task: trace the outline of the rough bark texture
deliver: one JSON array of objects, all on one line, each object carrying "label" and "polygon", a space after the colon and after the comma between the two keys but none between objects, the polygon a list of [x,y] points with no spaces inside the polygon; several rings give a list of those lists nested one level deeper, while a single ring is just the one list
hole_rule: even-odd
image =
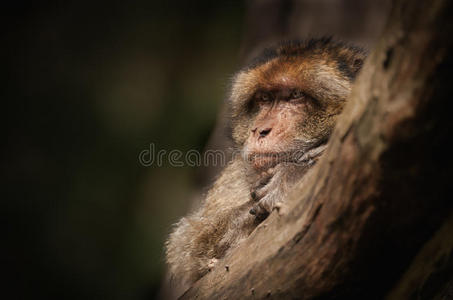
[{"label": "rough bark texture", "polygon": [[367,61],[323,157],[286,201],[287,205],[282,215],[274,213],[253,232],[249,238],[183,295],[183,299],[199,298],[204,299],[282,298],[299,299],[383,299],[447,299],[452,296],[453,264],[452,186],[449,175],[452,170],[448,140],[452,129],[451,114],[453,106],[450,97],[453,63],[451,35],[453,13],[451,0],[417,1],[402,0],[395,2],[387,29]]}]

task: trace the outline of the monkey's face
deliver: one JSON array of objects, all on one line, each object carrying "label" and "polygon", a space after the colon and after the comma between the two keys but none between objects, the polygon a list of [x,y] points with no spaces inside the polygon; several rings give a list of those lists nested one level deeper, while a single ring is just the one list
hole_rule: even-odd
[{"label": "monkey's face", "polygon": [[350,91],[350,80],[340,72],[336,62],[321,56],[308,58],[291,56],[293,57],[278,57],[256,68],[240,72],[237,76],[233,85],[232,96],[233,130],[233,138],[253,167],[259,169],[271,167],[283,161],[296,161],[308,150],[325,143],[333,128],[336,117],[342,110],[345,100]]},{"label": "monkey's face", "polygon": [[317,100],[306,94],[300,88],[294,87],[283,86],[278,89],[261,89],[257,91],[253,97],[252,102],[253,117],[250,124],[249,133],[244,145],[244,152],[255,168],[259,169],[272,166],[282,160],[297,160],[297,155],[302,155],[307,146],[305,143],[309,137],[305,138],[303,133],[311,129],[306,127],[320,108],[320,104]]}]

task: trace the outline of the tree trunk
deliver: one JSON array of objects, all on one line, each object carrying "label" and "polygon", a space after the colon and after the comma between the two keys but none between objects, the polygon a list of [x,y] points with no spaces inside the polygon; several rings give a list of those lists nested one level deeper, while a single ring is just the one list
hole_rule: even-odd
[{"label": "tree trunk", "polygon": [[328,299],[338,298],[383,299],[448,299],[453,296],[453,217],[452,186],[449,175],[452,170],[448,140],[452,129],[451,114],[453,106],[450,97],[453,82],[451,72],[453,66],[452,35],[453,3],[447,0],[417,1],[401,0],[395,2],[386,30],[364,66],[323,158],[310,171],[288,200],[282,215],[274,213],[255,230],[248,239],[220,262],[215,269],[200,280],[181,298],[220,299],[264,298]]}]

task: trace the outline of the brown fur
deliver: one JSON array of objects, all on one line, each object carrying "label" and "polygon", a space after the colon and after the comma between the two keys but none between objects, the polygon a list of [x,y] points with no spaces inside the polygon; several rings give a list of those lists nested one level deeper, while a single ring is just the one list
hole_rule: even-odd
[{"label": "brown fur", "polygon": [[[274,208],[278,208],[291,186],[300,179],[306,171],[319,157],[332,130],[337,116],[341,111],[351,88],[352,81],[362,64],[365,54],[360,49],[333,42],[329,38],[301,43],[297,42],[287,43],[271,50],[238,73],[234,78],[230,97],[232,128],[232,134],[236,147],[241,150],[243,155],[235,157],[217,180],[199,209],[177,223],[166,244],[167,263],[172,276],[182,284],[189,285],[207,273],[215,264],[216,259],[220,259],[250,234],[256,227]],[[284,162],[272,159],[273,164],[260,169],[250,161],[250,148],[252,155],[265,148],[276,154],[292,153],[298,150],[302,151],[298,161]],[[257,104],[258,91],[268,91],[280,97],[271,103]],[[283,99],[296,89],[302,91],[305,95],[295,103]],[[258,135],[257,129],[271,125],[272,132]],[[317,100],[309,102],[308,98]]]}]

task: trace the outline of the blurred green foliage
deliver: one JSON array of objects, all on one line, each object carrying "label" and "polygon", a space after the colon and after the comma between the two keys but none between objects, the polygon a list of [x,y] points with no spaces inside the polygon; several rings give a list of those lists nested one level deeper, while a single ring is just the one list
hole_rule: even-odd
[{"label": "blurred green foliage", "polygon": [[4,219],[7,226],[4,260],[13,267],[9,273],[18,295],[58,297],[84,299],[149,299],[157,295],[164,273],[163,244],[172,224],[189,208],[191,197],[196,193],[194,168],[156,167],[142,167],[137,156],[153,142],[157,149],[202,150],[212,128],[231,75],[237,69],[237,55],[241,38],[244,8],[242,2],[190,1],[59,2],[33,3],[19,1],[4,9],[2,23],[5,33],[2,39],[7,74],[3,96],[6,131],[2,170],[6,192],[2,202]]}]

